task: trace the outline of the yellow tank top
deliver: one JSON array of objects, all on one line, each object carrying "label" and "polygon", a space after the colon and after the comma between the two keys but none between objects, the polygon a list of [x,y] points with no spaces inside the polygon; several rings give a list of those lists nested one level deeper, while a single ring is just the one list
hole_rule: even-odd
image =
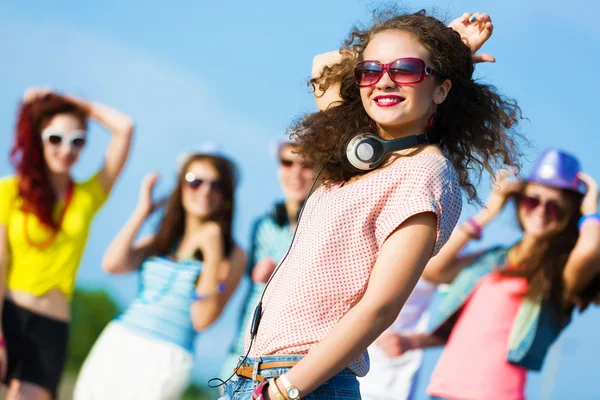
[{"label": "yellow tank top", "polygon": [[[60,289],[69,301],[73,294],[77,272],[85,247],[93,217],[108,197],[99,180],[99,173],[95,175],[85,182],[75,182],[70,203],[64,215],[61,227],[53,241],[47,241],[53,235],[52,231],[41,223],[35,215],[22,211],[23,199],[18,196],[18,178],[14,176],[0,178],[0,224],[7,228],[8,245],[7,289],[24,292],[37,296],[42,296],[54,288]],[[64,207],[64,202],[56,204],[55,215],[59,215]],[[50,244],[46,246],[32,246],[31,244],[46,243]]]}]

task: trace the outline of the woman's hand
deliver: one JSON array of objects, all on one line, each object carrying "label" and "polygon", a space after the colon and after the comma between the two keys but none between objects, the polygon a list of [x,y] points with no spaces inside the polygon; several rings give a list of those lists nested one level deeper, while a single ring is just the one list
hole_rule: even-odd
[{"label": "woman's hand", "polygon": [[586,187],[586,193],[583,199],[580,210],[582,215],[585,215],[597,213],[598,211],[599,194],[597,182],[589,175],[580,171],[577,176],[584,183]]},{"label": "woman's hand", "polygon": [[162,199],[156,202],[153,201],[152,196],[153,189],[158,179],[158,173],[150,173],[144,177],[140,190],[138,201],[137,209],[140,213],[146,217],[153,213],[156,210],[161,207],[166,203],[166,199]]},{"label": "woman's hand", "polygon": [[255,282],[260,283],[266,283],[269,279],[272,273],[273,273],[277,266],[271,258],[265,257],[256,263],[252,271],[251,279]]},{"label": "woman's hand", "polygon": [[393,358],[398,357],[402,355],[406,352],[411,350],[411,342],[409,338],[405,336],[394,333],[389,332],[385,332],[376,340],[375,344],[381,348],[387,356],[389,358]]},{"label": "woman's hand", "polygon": [[62,99],[67,102],[71,103],[82,110],[87,114],[90,115],[92,110],[92,107],[90,103],[83,99],[75,97],[70,95],[64,94],[57,92],[50,87],[30,87],[32,88],[27,88],[23,96],[23,104],[27,104],[44,99],[45,98],[50,95],[58,97]]},{"label": "woman's hand", "polygon": [[195,234],[195,239],[198,247],[202,252],[205,263],[219,263],[224,257],[223,232],[219,224],[213,221],[207,221],[198,228]]},{"label": "woman's hand", "polygon": [[497,174],[494,181],[492,191],[486,205],[487,212],[495,217],[500,213],[507,201],[512,196],[520,193],[523,189],[523,182],[515,178],[514,171],[507,169],[502,169]]},{"label": "woman's hand", "polygon": [[245,253],[236,245],[226,257],[224,249],[223,230],[216,222],[210,221],[202,224],[196,231],[194,235],[196,245],[203,254],[203,265],[201,274],[196,287],[197,295],[212,294],[218,289],[217,295],[211,295],[192,304],[191,311],[193,326],[196,331],[201,331],[207,328],[215,322],[222,312],[238,285],[245,269]]},{"label": "woman's hand", "polygon": [[476,54],[483,45],[491,36],[493,32],[493,25],[490,17],[486,14],[474,13],[476,14],[466,13],[460,17],[452,21],[449,25],[450,28],[459,33],[462,39],[472,51],[474,63],[489,62],[495,62],[495,57],[489,54]]},{"label": "woman's hand", "polygon": [[44,98],[48,95],[53,93],[52,89],[48,87],[31,87],[26,89],[22,100],[24,104],[28,104],[35,101],[40,100]]},{"label": "woman's hand", "polygon": [[[313,83],[314,92],[313,93],[317,107],[321,111],[322,111],[339,104],[343,101],[340,95],[340,83],[331,84],[325,91],[321,91],[318,83]],[[319,80],[325,67],[334,65],[341,62],[343,57],[340,51],[337,50],[317,55],[313,58],[312,71],[312,78]]]}]

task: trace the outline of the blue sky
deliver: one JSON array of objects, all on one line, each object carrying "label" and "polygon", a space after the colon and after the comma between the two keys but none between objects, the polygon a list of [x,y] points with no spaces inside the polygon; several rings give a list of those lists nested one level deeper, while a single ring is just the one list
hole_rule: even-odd
[{"label": "blue sky", "polygon": [[[245,246],[251,220],[265,209],[280,194],[274,172],[276,164],[270,153],[270,143],[283,133],[293,118],[303,112],[316,110],[306,84],[313,55],[339,47],[353,23],[367,22],[375,2],[351,0],[257,1],[234,1],[206,2],[183,0],[169,4],[152,0],[85,2],[69,0],[56,2],[0,1],[0,126],[4,126],[0,154],[8,155],[17,103],[26,86],[47,85],[114,106],[131,114],[138,124],[132,156],[111,197],[95,221],[77,282],[82,286],[107,288],[122,305],[135,296],[136,276],[114,277],[103,274],[99,264],[103,251],[135,205],[140,179],[149,171],[159,171],[163,178],[157,190],[164,194],[170,189],[178,155],[207,141],[218,141],[242,168],[236,224],[236,238]],[[466,11],[485,11],[491,15],[497,30],[485,50],[497,56],[497,64],[477,66],[477,77],[496,86],[505,94],[518,100],[527,119],[521,128],[532,142],[524,168],[544,148],[559,147],[577,154],[585,170],[600,180],[600,164],[596,158],[600,145],[596,100],[600,87],[594,71],[600,52],[600,25],[593,20],[600,14],[600,6],[593,0],[556,1],[477,1],[458,0],[433,2],[411,1],[403,4],[413,10],[434,4],[442,17],[456,17]],[[527,388],[531,399],[600,399],[596,378],[600,349],[595,338],[600,327],[600,312],[597,308],[576,319],[558,343],[543,373],[532,375]],[[199,339],[196,377],[203,382],[216,374],[231,335],[239,294],[219,322]],[[75,174],[82,179],[99,167],[109,134],[93,126],[89,144]],[[480,246],[513,240],[517,231],[508,212],[486,231]],[[428,351],[422,377],[425,382],[440,352]],[[12,173],[7,156],[0,157],[0,176]],[[463,219],[476,212],[474,206],[465,206]],[[485,197],[489,186],[485,179],[479,188]],[[419,392],[424,399],[424,381]]]}]

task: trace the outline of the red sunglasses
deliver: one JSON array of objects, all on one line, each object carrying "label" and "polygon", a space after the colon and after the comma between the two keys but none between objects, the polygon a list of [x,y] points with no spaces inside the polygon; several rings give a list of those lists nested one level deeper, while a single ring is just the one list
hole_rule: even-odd
[{"label": "red sunglasses", "polygon": [[426,76],[439,76],[441,75],[422,60],[418,58],[401,58],[391,62],[388,64],[384,64],[377,61],[369,60],[363,61],[358,63],[355,68],[354,76],[357,83],[360,87],[367,87],[375,85],[382,77],[386,70],[391,80],[397,84],[413,84],[422,82]]},{"label": "red sunglasses", "polygon": [[551,200],[546,202],[542,202],[539,198],[532,197],[524,195],[518,195],[517,198],[518,204],[529,212],[534,210],[541,205],[545,206],[544,207],[544,213],[546,218],[552,221],[556,221],[560,219],[563,214],[563,210],[561,206],[556,202]]}]

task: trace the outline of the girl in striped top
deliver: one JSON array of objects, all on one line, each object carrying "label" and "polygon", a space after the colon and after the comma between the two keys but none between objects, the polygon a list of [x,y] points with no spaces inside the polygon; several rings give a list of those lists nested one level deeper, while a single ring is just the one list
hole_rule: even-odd
[{"label": "girl in striped top", "polygon": [[193,362],[193,347],[197,331],[207,328],[217,319],[238,284],[244,269],[244,253],[234,242],[231,234],[234,204],[235,166],[221,154],[199,154],[188,156],[180,170],[176,187],[168,199],[165,213],[156,234],[134,243],[135,237],[142,224],[159,204],[152,201],[152,189],[157,179],[157,174],[150,174],[144,179],[137,208],[108,249],[103,260],[104,269],[110,273],[123,273],[138,270],[140,275],[140,288],[137,296],[124,312],[107,326],[95,345],[82,368],[75,390],[75,399],[177,399],[187,386]]}]

